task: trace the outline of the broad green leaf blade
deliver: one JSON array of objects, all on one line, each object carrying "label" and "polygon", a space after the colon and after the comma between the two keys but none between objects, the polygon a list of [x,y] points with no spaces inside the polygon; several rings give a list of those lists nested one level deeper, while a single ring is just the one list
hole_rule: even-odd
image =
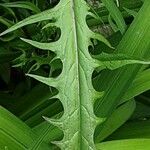
[{"label": "broad green leaf blade", "polygon": [[[45,108],[49,105],[50,109],[52,107],[51,104],[53,104],[55,101],[51,99],[56,93],[55,91],[54,93],[50,91],[49,87],[40,83],[33,88],[26,94],[19,98],[19,103],[17,100],[12,102],[13,104],[16,103],[15,106],[15,108],[14,107],[12,108],[17,115],[23,120],[28,120],[28,119],[33,117],[38,118],[37,122],[36,119],[32,121],[34,122],[29,125],[32,126],[37,123],[39,123],[43,120],[44,121],[41,116],[43,116],[39,113],[42,111],[44,112],[45,111],[41,109],[44,108]],[[56,105],[58,110],[60,107],[57,102]],[[54,110],[52,113],[52,115],[55,112]],[[48,111],[50,112],[52,109]],[[51,114],[51,113],[49,114],[50,116]],[[43,91],[45,92],[40,92]],[[16,107],[16,110],[13,109],[15,109]]]},{"label": "broad green leaf blade", "polygon": [[107,121],[102,124],[103,128],[100,134],[98,136],[95,132],[95,139],[96,143],[100,142],[105,139],[105,138],[111,134],[124,123],[127,121],[132,114],[135,108],[135,101],[133,100],[129,100],[129,101],[117,108],[107,120]]},{"label": "broad green leaf blade", "polygon": [[116,149],[121,150],[149,150],[150,148],[150,139],[132,139],[130,140],[119,140],[107,142],[103,142],[103,143],[97,145],[97,150],[118,150]]},{"label": "broad green leaf blade", "polygon": [[[59,101],[57,101],[53,103],[48,106],[44,108],[41,108],[44,106],[43,105],[48,105],[47,104],[46,102],[42,105],[42,104],[34,108],[33,109],[33,110],[30,110],[22,114],[21,117],[24,121],[25,119],[25,123],[31,126],[32,127],[33,127],[44,121],[44,119],[40,116],[45,116],[50,117],[57,114],[62,111],[62,106],[61,106]],[[30,108],[31,109],[32,109],[32,107]]]},{"label": "broad green leaf blade", "polygon": [[5,109],[1,107],[0,108],[0,148],[4,149],[5,145],[6,146],[11,150],[16,149],[24,150],[30,147],[34,141],[34,140],[36,136],[31,130],[30,128],[26,126],[26,125],[13,115]]},{"label": "broad green leaf blade", "polygon": [[[61,132],[56,129],[56,130],[53,130],[53,126],[49,125],[47,124],[49,123],[44,124],[46,123],[40,125],[40,131],[38,127],[37,127],[33,130],[30,128],[24,123],[12,114],[5,109],[1,107],[0,108],[0,149],[4,149],[6,148],[10,150],[24,150],[28,149],[41,150],[47,150],[52,149],[52,145],[49,142],[50,139],[55,139],[56,135],[57,136],[59,135],[54,133],[55,132],[60,134],[61,135],[62,135]],[[52,129],[54,132],[52,132],[51,133]],[[37,128],[38,130],[38,131],[36,130]]]},{"label": "broad green leaf blade", "polygon": [[110,141],[114,140],[125,139],[142,138],[140,139],[146,138],[150,138],[150,120],[141,120],[137,121],[132,121],[128,122],[122,126],[106,139],[106,140]]},{"label": "broad green leaf blade", "polygon": [[132,98],[150,89],[150,79],[149,81],[150,77],[150,69],[148,69],[144,71],[140,73],[139,73],[135,79],[132,84],[129,88],[125,94],[123,98],[123,100],[127,100]]}]

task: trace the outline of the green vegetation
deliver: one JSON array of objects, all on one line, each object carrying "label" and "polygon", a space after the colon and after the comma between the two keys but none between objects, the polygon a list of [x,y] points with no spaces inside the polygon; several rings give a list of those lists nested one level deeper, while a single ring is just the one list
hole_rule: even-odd
[{"label": "green vegetation", "polygon": [[149,66],[150,62],[150,0],[86,0],[52,0],[48,1],[40,0],[28,0],[24,1],[2,0],[0,4],[0,90],[0,150],[56,150],[58,149],[67,150],[149,150],[150,148],[150,100],[149,96],[150,82],[150,70]]}]

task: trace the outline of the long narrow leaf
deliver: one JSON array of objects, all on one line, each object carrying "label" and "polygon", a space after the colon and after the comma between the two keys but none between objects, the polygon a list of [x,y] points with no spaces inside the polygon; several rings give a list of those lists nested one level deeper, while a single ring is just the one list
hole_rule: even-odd
[{"label": "long narrow leaf", "polygon": [[98,145],[97,146],[97,150],[117,150],[115,149],[124,150],[149,150],[150,148],[150,139],[133,139],[131,140],[119,140],[107,142],[104,142]]}]

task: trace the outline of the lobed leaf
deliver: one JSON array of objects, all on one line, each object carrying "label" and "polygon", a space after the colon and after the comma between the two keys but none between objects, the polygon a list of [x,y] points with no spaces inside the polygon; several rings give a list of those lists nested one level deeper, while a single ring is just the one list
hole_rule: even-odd
[{"label": "lobed leaf", "polygon": [[[62,72],[58,78],[46,77],[48,78],[35,75],[27,75],[38,80],[50,86],[55,87],[58,91],[57,98],[59,98],[62,103],[64,110],[63,116],[59,119],[52,119],[46,118],[50,123],[58,127],[62,130],[64,135],[62,141],[52,142],[62,149],[67,150],[71,150],[75,148],[83,150],[85,149],[94,150],[96,149],[93,138],[95,129],[98,124],[104,123],[117,106],[122,97],[124,92],[130,85],[141,66],[139,65],[131,66],[127,68],[123,68],[116,71],[115,75],[111,75],[109,85],[104,94],[95,90],[92,84],[92,72],[98,67],[113,69],[115,69],[123,65],[136,63],[149,64],[149,62],[123,58],[119,64],[118,56],[116,60],[115,56],[111,57],[107,55],[104,61],[101,57],[98,62],[89,54],[88,47],[89,47],[91,38],[97,39],[103,42],[107,45],[110,46],[108,41],[101,35],[93,33],[88,27],[86,23],[86,18],[89,13],[89,8],[84,0],[63,0],[53,9],[51,9],[30,17],[18,23],[2,33],[0,35],[1,36],[27,25],[41,21],[50,20],[57,24],[61,31],[61,35],[59,40],[60,44],[57,48],[57,50],[53,50],[57,42],[51,47],[51,44],[45,44],[46,48],[42,43],[24,39],[24,41],[36,47],[56,52],[56,55],[61,59],[63,66]],[[149,0],[146,0],[142,9],[137,17],[120,43],[117,49],[118,54],[121,52],[129,55],[142,58],[147,55],[150,42],[144,39],[149,39],[150,35],[150,22],[148,13],[150,7]],[[44,141],[43,134],[37,139],[36,139],[32,146],[36,149],[42,146],[47,150],[48,146]],[[99,118],[95,115],[93,107],[94,101],[101,98],[101,100],[97,103],[96,114],[98,114]],[[97,147],[101,149],[106,145],[102,143]],[[129,144],[134,145],[136,141],[129,141]],[[114,62],[113,66],[111,66],[110,59]],[[98,134],[102,131],[101,127]],[[143,22],[140,21],[142,17]],[[143,26],[147,25],[144,29]],[[104,84],[108,80],[105,80]]]}]

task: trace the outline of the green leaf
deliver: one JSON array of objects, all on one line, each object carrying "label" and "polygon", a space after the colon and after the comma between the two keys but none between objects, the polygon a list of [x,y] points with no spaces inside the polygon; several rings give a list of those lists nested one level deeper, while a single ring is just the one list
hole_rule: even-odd
[{"label": "green leaf", "polygon": [[[124,94],[128,89],[129,88],[140,69],[141,69],[142,65],[131,65],[133,66],[129,66],[118,69],[113,71],[107,70],[102,71],[95,79],[93,83],[93,84],[97,91],[105,91],[104,94],[103,98],[96,102],[95,107],[95,111],[97,115],[98,116],[102,118],[108,117],[114,112],[116,108],[120,103],[124,95]],[[136,57],[145,58],[143,59],[149,58],[150,54],[149,51],[150,43],[147,41],[150,37],[150,23],[149,19],[144,18],[146,17],[150,18],[150,16],[148,17],[147,15],[149,11],[149,1],[146,0],[143,6],[139,12],[135,19],[119,44],[116,51],[119,53],[122,53]],[[99,83],[98,87],[95,83]],[[100,133],[102,129],[98,131],[96,131]],[[136,33],[141,33],[139,37],[139,34]]]},{"label": "green leaf", "polygon": [[[64,136],[63,135],[62,131],[61,131],[57,128],[53,126],[47,122],[46,121],[33,128],[33,132],[35,132],[40,138],[43,134],[45,135],[42,140],[47,143],[49,144],[49,141],[55,141],[60,139]],[[52,144],[51,145],[52,147]]]},{"label": "green leaf", "polygon": [[99,60],[99,62],[97,62],[100,66],[99,70],[106,69],[114,70],[115,69],[122,67],[126,65],[135,64],[150,64],[150,61],[148,61],[137,59],[135,58],[134,60],[133,56],[128,56],[124,54],[111,54],[101,53],[101,54],[93,56],[96,60]]},{"label": "green leaf", "polygon": [[124,8],[127,13],[134,17],[136,17],[137,13],[136,11],[128,9],[129,8]]},{"label": "green leaf", "polygon": [[130,87],[129,88],[127,92],[125,94],[123,98],[123,100],[127,100],[132,98],[150,89],[150,82],[149,77],[150,79],[150,69],[146,69],[148,70],[145,70],[137,75],[137,76]]},{"label": "green leaf", "polygon": [[[50,131],[52,131],[54,127],[50,126],[52,125],[44,124],[46,123],[40,125],[40,131],[38,127],[34,128],[34,130],[28,127],[27,125],[17,118],[12,114],[5,109],[1,107],[0,108],[0,149],[3,149],[7,147],[10,150],[18,149],[21,150],[31,149],[44,150],[42,149],[47,150],[52,149],[52,144],[51,146],[48,139],[55,139],[55,137],[58,136],[54,133]],[[57,133],[59,133],[61,132],[57,130],[53,130]]]},{"label": "green leaf", "polygon": [[122,126],[106,139],[106,140],[110,141],[114,140],[125,139],[142,138],[140,139],[146,138],[150,138],[150,120],[141,120],[137,121],[133,120],[135,121],[130,121],[125,124]]},{"label": "green leaf", "polygon": [[26,25],[32,24],[38,22],[42,21],[49,20],[53,19],[53,17],[58,15],[59,11],[58,12],[59,6],[55,11],[55,9],[53,10],[49,9],[51,10],[47,10],[38,14],[31,16],[28,18],[24,19],[24,20],[17,23],[13,26],[0,34],[0,36],[4,35],[13,31]]},{"label": "green leaf", "polygon": [[13,115],[9,112],[4,109],[5,108],[0,107],[0,148],[3,149],[6,145],[10,150],[17,149],[25,150],[25,149],[29,148],[34,140],[35,136],[36,137],[34,133],[32,132],[30,128],[25,125],[24,123],[19,120]]},{"label": "green leaf", "polygon": [[149,150],[150,148],[150,139],[132,139],[130,140],[119,140],[107,142],[103,142],[103,143],[97,145],[97,150],[117,150],[115,149],[124,150]]},{"label": "green leaf", "polygon": [[21,2],[16,2],[4,3],[0,3],[0,6],[11,8],[22,8],[31,10],[36,13],[39,13],[40,11],[40,9],[33,4],[34,3],[23,1],[19,1]]},{"label": "green leaf", "polygon": [[[102,110],[96,115],[103,117],[109,116],[114,110],[120,102],[124,95],[124,94],[128,89],[129,88],[140,69],[141,69],[142,65],[133,65],[129,66],[123,67],[122,68],[112,71],[106,70],[102,71],[100,75],[96,77],[95,82],[99,82],[99,85],[103,85],[101,86],[93,86],[99,91],[105,91],[103,98],[98,102],[96,104],[95,108],[95,112],[98,112],[98,110]],[[150,17],[146,15],[148,14],[149,10],[148,6],[150,1],[146,0],[143,6],[139,12],[135,19],[119,44],[116,50],[116,53],[121,53],[125,54],[129,56],[134,56],[135,58],[148,59],[150,56],[149,50],[150,44],[148,39],[150,38],[150,22],[148,18],[147,20],[147,16],[149,19]]]},{"label": "green leaf", "polygon": [[[50,86],[55,87],[59,91],[55,98],[59,98],[64,108],[64,112],[62,118],[56,119],[44,118],[49,122],[54,125],[62,129],[64,135],[62,141],[52,142],[63,150],[72,150],[75,148],[82,150],[86,149],[95,150],[95,145],[93,139],[94,132],[96,127],[99,123],[102,124],[106,119],[113,111],[117,106],[123,94],[125,89],[130,85],[130,83],[134,78],[140,68],[140,65],[131,66],[127,68],[123,69],[115,74],[115,81],[111,78],[114,83],[109,87],[110,89],[103,92],[98,92],[93,88],[92,81],[92,74],[94,70],[98,67],[103,67],[103,61],[99,60],[97,65],[96,59],[92,58],[89,53],[88,48],[91,43],[91,38],[99,40],[103,42],[107,45],[111,47],[109,43],[102,35],[93,33],[88,27],[86,23],[86,18],[89,13],[89,8],[84,0],[62,0],[57,6],[51,9],[30,17],[16,24],[7,30],[0,34],[1,36],[13,31],[26,25],[46,20],[51,20],[61,31],[61,35],[59,40],[51,44],[35,42],[36,41],[28,40],[24,39],[24,41],[43,50],[49,50],[56,53],[57,58],[61,59],[63,65],[63,69],[61,74],[57,78],[47,77],[38,76],[38,75],[29,74],[29,76],[38,80]],[[150,42],[146,39],[149,39],[150,33],[149,26],[150,28],[149,16],[148,12],[150,7],[150,1],[146,0],[145,4],[134,22],[131,26],[123,39],[118,46],[117,51],[125,53],[132,56],[132,52],[137,57],[143,58],[148,53]],[[100,117],[96,117],[93,107],[95,100],[102,98],[100,101],[101,106],[99,110],[96,110]],[[35,144],[35,148],[41,142],[43,134]],[[141,18],[144,19],[141,23]],[[137,49],[136,45],[140,46]],[[102,97],[104,92],[104,99]],[[133,45],[133,40],[135,42]],[[119,64],[115,64],[115,66]],[[116,81],[116,85],[114,84]]]},{"label": "green leaf", "polygon": [[[106,121],[102,124],[103,128],[101,131],[102,132],[95,133],[95,139],[96,143],[100,142],[105,139],[105,138],[111,134],[118,128],[127,121],[132,114],[135,108],[135,101],[133,100],[129,100],[129,101],[122,105],[117,108],[107,120],[108,121]],[[102,128],[101,126],[98,128]]]},{"label": "green leaf", "polygon": [[[26,25],[34,23],[45,20],[49,20],[54,18],[58,27],[60,27],[62,34],[59,43],[52,43],[53,45],[51,48],[51,44],[47,44],[47,48],[43,47],[46,43],[42,44],[33,42],[35,41],[23,40],[29,42],[33,45],[40,48],[44,49],[48,49],[53,51],[53,48],[57,47],[57,51],[54,51],[57,55],[63,62],[63,71],[61,75],[57,79],[41,77],[36,75],[28,75],[48,85],[59,89],[58,97],[62,103],[64,108],[64,114],[59,121],[61,125],[64,132],[64,137],[62,141],[55,144],[63,149],[72,149],[76,146],[81,149],[94,149],[95,145],[93,140],[93,136],[95,128],[98,122],[102,122],[103,118],[98,119],[94,114],[92,106],[95,98],[102,95],[100,93],[96,92],[92,86],[91,81],[92,72],[95,66],[95,61],[91,57],[88,51],[88,47],[90,43],[90,39],[94,38],[102,41],[109,45],[108,41],[101,35],[96,34],[89,30],[85,20],[89,9],[84,1],[80,0],[72,2],[71,0],[67,1],[61,1],[55,8],[30,17],[18,23],[11,28],[3,32],[1,36],[5,34],[15,30]],[[54,121],[49,119],[50,122],[56,125],[58,120]],[[85,62],[86,61],[90,64],[85,66]],[[66,29],[66,24],[70,25]],[[65,25],[63,20],[66,20]],[[83,92],[86,96],[86,97],[82,94]],[[71,7],[74,6],[74,9]]]},{"label": "green leaf", "polygon": [[[6,26],[7,27],[9,27],[13,25],[14,23],[11,21],[1,16],[0,17],[0,23]],[[2,38],[0,38],[0,40],[5,41],[9,41],[14,39],[15,37],[16,39],[16,33],[12,33],[14,34],[11,34]]]},{"label": "green leaf", "polygon": [[113,0],[102,0],[102,1],[105,5],[105,6],[108,10],[111,16],[112,16],[116,23],[119,29],[122,34],[124,33],[126,29],[126,25],[121,13],[115,4]]}]

